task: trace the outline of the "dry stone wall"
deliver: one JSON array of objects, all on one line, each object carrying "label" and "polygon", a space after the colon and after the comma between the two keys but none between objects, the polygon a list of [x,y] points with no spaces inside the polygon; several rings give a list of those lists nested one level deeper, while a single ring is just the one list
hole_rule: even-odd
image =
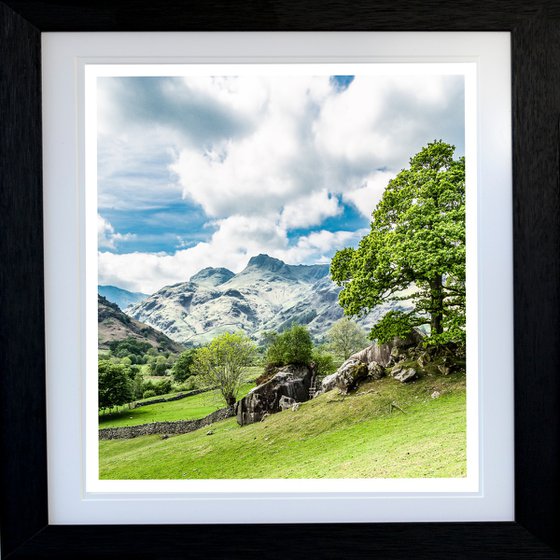
[{"label": "dry stone wall", "polygon": [[146,401],[137,402],[132,408],[137,408],[149,405],[175,401],[180,400],[185,398],[214,390],[217,387],[211,387],[209,388],[199,389],[190,391],[183,393],[179,393],[173,396],[169,397],[164,397],[156,398]]},{"label": "dry stone wall", "polygon": [[172,435],[188,433],[235,415],[232,407],[228,407],[216,411],[200,419],[185,421],[158,422],[133,426],[99,429],[99,439],[103,440],[124,439],[129,439],[141,436],[158,434],[163,435]]}]

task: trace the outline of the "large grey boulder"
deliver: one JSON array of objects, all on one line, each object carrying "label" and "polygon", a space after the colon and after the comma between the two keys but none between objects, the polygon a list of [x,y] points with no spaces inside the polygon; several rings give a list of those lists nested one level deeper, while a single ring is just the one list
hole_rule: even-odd
[{"label": "large grey boulder", "polygon": [[360,381],[368,377],[368,368],[367,364],[359,360],[351,358],[344,362],[336,372],[325,377],[322,382],[319,390],[316,394],[318,395],[336,388],[345,393],[347,393],[358,386]]},{"label": "large grey boulder", "polygon": [[409,366],[404,368],[399,368],[398,371],[393,373],[394,379],[403,383],[407,383],[407,382],[415,380],[418,376],[417,370]]},{"label": "large grey boulder", "polygon": [[309,401],[309,391],[314,373],[310,367],[303,365],[289,365],[283,367],[268,381],[251,390],[246,396],[235,404],[235,411],[238,423],[244,425],[260,421],[264,415],[278,412],[284,408],[291,408],[295,403]]}]

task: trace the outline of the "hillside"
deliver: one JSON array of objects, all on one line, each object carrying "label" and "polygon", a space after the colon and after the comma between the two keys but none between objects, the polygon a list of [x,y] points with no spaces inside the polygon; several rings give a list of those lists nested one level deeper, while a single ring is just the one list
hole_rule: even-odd
[{"label": "hillside", "polygon": [[[353,394],[344,397],[334,390],[300,405],[297,411],[288,410],[270,416],[264,421],[241,427],[234,418],[213,424],[210,430],[205,429],[164,439],[159,436],[146,436],[128,440],[100,441],[100,479],[297,478],[355,478],[464,477],[466,473],[466,418],[464,373],[445,376],[432,376],[404,385],[390,378],[365,383]],[[402,411],[390,406],[394,402]]]},{"label": "hillside", "polygon": [[105,298],[98,294],[98,345],[100,349],[108,349],[110,342],[118,340],[123,340],[130,337],[139,340],[147,342],[160,351],[168,350],[172,352],[178,353],[182,351],[183,347],[162,333],[148,325],[134,319],[122,312],[118,305],[110,302]]},{"label": "hillside", "polygon": [[[320,338],[335,321],[344,315],[338,303],[339,288],[329,279],[329,265],[289,265],[280,260],[264,255],[259,255],[250,259],[246,268],[237,274],[222,268],[207,268],[194,275],[189,281],[165,287],[128,310],[131,316],[161,331],[178,342],[200,344],[207,342],[224,331],[244,330],[251,337],[258,340],[264,331],[280,331],[294,323],[307,325],[312,336]],[[366,328],[371,326],[388,308],[380,307],[360,321]]]}]

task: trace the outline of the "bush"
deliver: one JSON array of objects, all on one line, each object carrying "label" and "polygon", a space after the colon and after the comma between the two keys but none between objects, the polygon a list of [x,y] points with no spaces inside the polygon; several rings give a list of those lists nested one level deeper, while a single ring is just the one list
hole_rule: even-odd
[{"label": "bush", "polygon": [[181,353],[173,365],[171,369],[171,374],[176,382],[182,382],[193,375],[192,367],[196,350],[194,349],[190,349]]},{"label": "bush", "polygon": [[319,350],[315,350],[312,356],[312,360],[315,364],[316,368],[316,373],[319,377],[323,377],[332,373],[337,369],[332,355],[328,353]]},{"label": "bush", "polygon": [[190,391],[198,389],[203,389],[208,387],[208,383],[207,383],[202,379],[195,375],[192,375],[182,383],[174,384],[173,387],[175,391],[182,392]]},{"label": "bush", "polygon": [[150,398],[156,396],[156,392],[153,390],[146,390],[148,391],[144,391],[143,395],[142,395],[144,399]]},{"label": "bush", "polygon": [[289,364],[300,364],[304,365],[309,364],[312,358],[312,354],[313,344],[309,333],[306,327],[295,324],[289,329],[273,337],[267,352],[266,359],[267,364],[277,366],[281,366]]}]

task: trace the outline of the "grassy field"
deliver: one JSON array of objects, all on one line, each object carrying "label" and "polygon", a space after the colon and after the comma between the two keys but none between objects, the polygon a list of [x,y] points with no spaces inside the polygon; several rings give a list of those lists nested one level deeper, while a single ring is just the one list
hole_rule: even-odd
[{"label": "grassy field", "polygon": [[[143,424],[154,422],[197,419],[205,416],[218,409],[226,406],[217,389],[172,402],[158,403],[133,409],[123,409],[116,413],[99,416],[99,428],[105,428]],[[247,394],[250,389],[255,386],[253,382],[243,384],[240,391],[240,398]]]},{"label": "grassy field", "polygon": [[[164,439],[159,436],[149,436],[128,440],[100,441],[100,477],[104,479],[194,479],[217,478],[329,478],[462,477],[466,475],[466,429],[465,382],[463,374],[445,377],[428,377],[405,386],[391,379],[368,382],[352,395],[343,397],[334,390],[304,404],[295,412],[288,410],[268,417],[265,421],[240,428],[234,418],[211,425],[211,436],[206,429]],[[439,398],[430,397],[435,390],[441,392]],[[402,411],[392,407],[395,403]]]}]

